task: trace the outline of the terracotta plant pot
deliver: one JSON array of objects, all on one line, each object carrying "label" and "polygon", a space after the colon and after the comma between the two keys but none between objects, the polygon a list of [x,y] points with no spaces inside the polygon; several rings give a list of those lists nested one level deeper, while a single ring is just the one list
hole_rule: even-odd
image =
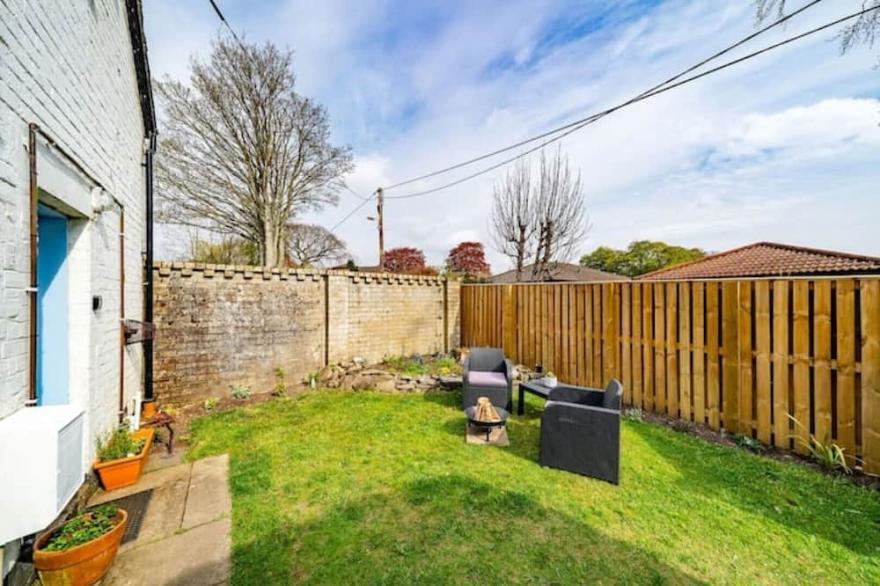
[{"label": "terracotta plant pot", "polygon": [[149,401],[142,403],[142,412],[141,416],[143,420],[147,420],[152,419],[157,414],[156,401]]},{"label": "terracotta plant pot", "polygon": [[134,439],[144,439],[145,443],[140,453],[131,457],[103,462],[96,461],[93,466],[100,479],[103,488],[108,491],[129,486],[136,484],[142,473],[153,439],[153,429],[141,429],[131,434]]},{"label": "terracotta plant pot", "polygon": [[87,586],[95,583],[104,576],[115,558],[127,524],[127,512],[119,508],[116,519],[118,523],[111,531],[91,541],[64,551],[42,551],[54,531],[48,531],[39,536],[34,547],[34,565],[44,586]]}]

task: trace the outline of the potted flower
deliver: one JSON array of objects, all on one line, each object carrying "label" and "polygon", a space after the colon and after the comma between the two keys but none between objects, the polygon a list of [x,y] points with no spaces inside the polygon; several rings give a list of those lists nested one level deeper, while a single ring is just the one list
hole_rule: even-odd
[{"label": "potted flower", "polygon": [[82,514],[68,521],[59,528],[45,532],[37,538],[34,547],[34,565],[44,586],[92,585],[104,576],[115,558],[127,523],[127,512],[112,505],[105,505]]},{"label": "potted flower", "polygon": [[556,376],[553,372],[547,372],[544,379],[544,385],[549,388],[554,388],[558,385],[558,380]]},{"label": "potted flower", "polygon": [[144,429],[132,432],[123,426],[112,433],[107,440],[98,444],[97,459],[93,466],[100,479],[105,490],[109,491],[135,484],[139,479],[144,467],[151,446],[153,435],[153,429]]}]

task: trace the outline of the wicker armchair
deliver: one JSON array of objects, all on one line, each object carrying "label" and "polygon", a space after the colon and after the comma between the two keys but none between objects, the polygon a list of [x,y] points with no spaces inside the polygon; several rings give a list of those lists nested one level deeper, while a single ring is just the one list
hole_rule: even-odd
[{"label": "wicker armchair", "polygon": [[608,481],[615,484],[619,484],[620,438],[620,410],[623,387],[619,381],[611,380],[604,392],[596,389],[586,389],[561,385],[550,392],[541,420],[540,464]]},{"label": "wicker armchair", "polygon": [[502,350],[494,348],[472,348],[464,364],[462,395],[462,409],[475,405],[479,396],[487,396],[494,405],[510,411],[512,400],[512,364],[505,358]]}]

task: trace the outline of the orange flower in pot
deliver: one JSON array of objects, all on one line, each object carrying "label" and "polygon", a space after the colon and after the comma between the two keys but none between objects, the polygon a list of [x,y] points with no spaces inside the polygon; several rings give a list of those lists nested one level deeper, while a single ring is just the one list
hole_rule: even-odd
[{"label": "orange flower in pot", "polygon": [[105,505],[94,510],[82,514],[67,522],[59,528],[45,532],[37,538],[34,547],[34,565],[44,586],[63,586],[80,585],[87,586],[95,583],[104,576],[115,558],[124,533],[128,517],[127,512],[112,505]]},{"label": "orange flower in pot", "polygon": [[124,427],[119,427],[106,442],[99,443],[97,452],[99,457],[93,465],[105,490],[109,491],[136,484],[141,475],[152,443],[153,435],[153,429],[144,429],[133,432]]}]

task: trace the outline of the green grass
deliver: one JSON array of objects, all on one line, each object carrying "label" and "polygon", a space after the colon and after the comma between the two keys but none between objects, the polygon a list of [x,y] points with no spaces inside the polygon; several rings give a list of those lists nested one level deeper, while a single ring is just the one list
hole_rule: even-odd
[{"label": "green grass", "polygon": [[450,356],[433,357],[433,356],[424,357],[418,360],[412,357],[406,356],[388,356],[383,360],[383,364],[387,367],[400,372],[411,376],[432,375],[436,376],[462,374],[462,368],[458,361]]},{"label": "green grass", "polygon": [[754,583],[880,583],[880,495],[801,466],[764,459],[741,449],[716,445],[648,423],[623,422],[621,486],[614,485],[538,466],[540,401],[529,402],[525,417],[513,417],[509,424],[510,449],[465,445],[457,394],[387,394],[320,391],[212,415],[195,422],[190,458],[230,452],[233,502],[233,584],[285,584],[295,581],[335,584],[488,583]]}]

